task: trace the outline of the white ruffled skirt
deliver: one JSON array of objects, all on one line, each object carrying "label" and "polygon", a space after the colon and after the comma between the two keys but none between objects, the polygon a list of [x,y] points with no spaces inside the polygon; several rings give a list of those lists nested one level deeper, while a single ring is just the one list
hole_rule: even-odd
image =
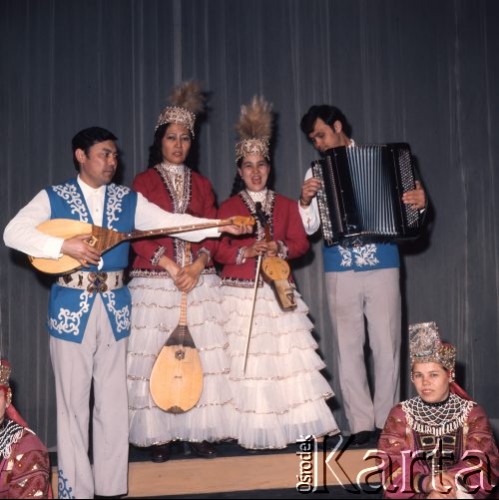
[{"label": "white ruffled skirt", "polygon": [[247,449],[277,449],[310,435],[317,437],[329,434],[337,434],[339,430],[326,400],[334,395],[333,390],[320,372],[326,366],[316,351],[318,346],[311,334],[313,325],[308,316],[308,309],[299,293],[295,291],[297,307],[294,311],[282,311],[271,286],[265,283],[263,287],[258,288],[245,374],[243,367],[254,289],[222,285],[224,299],[223,308],[230,348],[231,368],[229,377],[232,394],[231,406],[233,411],[229,424],[229,434]]},{"label": "white ruffled skirt", "polygon": [[132,297],[132,327],[127,356],[127,379],[129,399],[129,439],[132,444],[143,447],[178,440],[196,442],[221,440],[229,437],[229,420],[231,394],[228,382],[230,363],[227,350],[228,342],[224,332],[224,313],[222,309],[222,297],[219,276],[206,274],[201,276],[197,285],[187,296],[187,324],[200,355],[204,376],[203,392],[198,404],[186,413],[176,414],[166,412],[156,406],[150,394],[149,381],[154,363],[166,340],[178,324],[179,318],[181,294],[169,278],[154,278],[134,277],[129,285]]}]

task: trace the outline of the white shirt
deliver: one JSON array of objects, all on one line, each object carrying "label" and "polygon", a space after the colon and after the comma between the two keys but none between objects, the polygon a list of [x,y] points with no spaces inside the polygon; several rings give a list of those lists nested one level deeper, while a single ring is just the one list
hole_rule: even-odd
[{"label": "white shirt", "polygon": [[[61,249],[64,239],[47,235],[36,229],[38,225],[51,218],[51,210],[49,198],[46,191],[42,190],[24,207],[18,212],[5,228],[3,237],[6,246],[20,251],[37,258],[49,258],[58,259],[61,254]],[[155,204],[148,201],[142,194],[138,193],[137,206],[135,213],[135,228],[141,230],[147,230],[211,222],[217,223],[220,219],[208,219],[195,217],[187,214],[176,214],[165,211]],[[81,189],[95,225],[102,225],[106,185],[96,189],[84,183],[78,175],[77,181]],[[221,236],[218,227],[172,234],[174,236],[188,241],[197,242],[207,238]]]},{"label": "white shirt", "polygon": [[[317,200],[315,195],[309,206],[303,208],[298,200],[299,211],[305,230],[308,235],[314,234],[319,228],[321,223]],[[313,169],[309,168],[305,175],[304,181],[312,177],[312,170]]]}]

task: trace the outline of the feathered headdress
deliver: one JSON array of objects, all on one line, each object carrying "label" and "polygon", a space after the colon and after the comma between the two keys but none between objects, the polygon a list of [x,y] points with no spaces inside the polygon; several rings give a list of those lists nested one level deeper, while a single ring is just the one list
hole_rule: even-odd
[{"label": "feathered headdress", "polygon": [[196,115],[204,109],[205,97],[198,81],[186,81],[174,88],[169,98],[170,105],[163,110],[158,118],[155,130],[165,123],[176,123],[187,127],[194,137],[194,126]]},{"label": "feathered headdress", "polygon": [[438,363],[450,371],[455,370],[456,354],[456,350],[454,346],[448,343],[442,342],[439,335],[438,328],[435,322],[428,322],[424,323],[413,324],[409,326],[409,346],[411,361],[411,366],[415,363],[422,363],[433,362]]},{"label": "feathered headdress", "polygon": [[266,101],[262,96],[254,96],[250,104],[241,106],[241,110],[239,120],[236,126],[236,130],[239,134],[240,140],[236,145],[236,161],[249,154],[260,154],[270,161],[269,152],[269,147],[272,130],[272,105]]}]

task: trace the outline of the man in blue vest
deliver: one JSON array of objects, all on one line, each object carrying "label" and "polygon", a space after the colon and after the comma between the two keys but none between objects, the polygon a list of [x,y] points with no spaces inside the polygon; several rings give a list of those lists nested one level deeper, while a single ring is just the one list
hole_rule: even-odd
[{"label": "man in blue vest", "polygon": [[[102,254],[87,243],[90,235],[79,235],[65,240],[37,231],[38,224],[50,219],[72,219],[123,232],[135,229],[145,230],[215,221],[166,212],[128,188],[111,182],[118,166],[117,138],[109,131],[99,127],[90,127],[73,136],[72,145],[77,177],[40,191],[10,222],[4,232],[5,244],[34,257],[57,259],[62,255],[67,255],[79,261],[83,267],[70,274],[62,275],[51,288],[48,315],[48,328],[50,335],[50,350],[56,385],[57,415],[57,438],[59,498],[93,498],[94,494],[101,496],[119,496],[127,493],[128,447],[128,410],[125,361],[131,309],[130,293],[123,282],[123,271],[128,265],[129,243],[125,242]],[[222,230],[237,235],[251,230],[247,227],[224,226],[205,230],[179,233],[178,237],[191,241],[199,241],[208,237],[218,237]],[[89,440],[89,402],[92,383],[94,394],[93,422],[93,468],[88,458]]]},{"label": "man in blue vest", "polygon": [[[392,407],[399,401],[401,325],[401,300],[399,280],[399,253],[396,243],[384,243],[345,247],[339,245],[323,246],[323,256],[326,290],[335,345],[335,352],[344,409],[352,435],[351,444],[360,446],[376,440]],[[350,126],[343,113],[337,107],[326,105],[317,105],[311,107],[301,120],[301,129],[316,150],[322,153],[332,148],[340,147],[355,148],[355,142],[350,138],[351,132]],[[321,224],[316,195],[322,184],[308,169],[301,190],[299,209],[306,232],[311,235],[317,231]],[[425,209],[426,196],[420,182],[416,180],[416,189],[404,193],[402,201],[416,209]],[[371,397],[364,357],[364,347],[366,339],[365,322],[368,330],[374,370],[374,395]]]}]

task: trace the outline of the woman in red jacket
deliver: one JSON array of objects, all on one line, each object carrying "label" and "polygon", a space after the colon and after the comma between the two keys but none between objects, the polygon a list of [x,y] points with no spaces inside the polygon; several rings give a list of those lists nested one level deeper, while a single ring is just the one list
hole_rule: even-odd
[{"label": "woman in red jacket", "polygon": [[380,437],[376,451],[385,498],[467,498],[488,498],[496,486],[499,475],[499,454],[490,423],[483,408],[475,402],[470,397],[455,381],[456,347],[441,340],[438,328],[434,321],[409,325],[409,343],[411,367],[411,379],[418,394],[413,398],[403,401],[391,409]]},{"label": "woman in red jacket", "polygon": [[[307,315],[308,309],[298,292],[294,290],[296,308],[289,310],[281,309],[272,286],[262,279],[261,272],[257,277],[256,300],[253,314],[254,286],[259,256],[277,256],[283,259],[293,259],[304,255],[309,247],[296,202],[269,189],[267,185],[271,169],[269,161],[269,144],[272,116],[270,106],[261,98],[255,97],[250,106],[243,106],[238,127],[241,139],[236,148],[238,171],[232,197],[221,204],[218,217],[247,214],[257,216],[263,212],[268,229],[267,235],[261,221],[257,223],[256,235],[221,239],[215,259],[222,264],[223,306],[231,358],[230,386],[232,390],[232,406],[234,411],[231,416],[229,432],[243,448],[254,449],[283,448],[301,438],[312,435],[316,437],[340,432],[326,401],[334,392],[320,372],[325,365],[316,352],[317,345],[311,334],[313,326]],[[251,322],[251,336],[246,360],[246,344]]]},{"label": "woman in red jacket", "polygon": [[[142,447],[152,446],[151,459],[157,463],[170,459],[172,440],[188,441],[194,453],[205,458],[216,457],[216,451],[211,443],[227,437],[226,413],[229,407],[230,393],[227,382],[229,363],[226,338],[223,331],[221,306],[220,279],[216,274],[212,258],[218,240],[211,239],[189,244],[175,237],[167,236],[153,239],[144,239],[133,244],[134,256],[129,287],[132,295],[132,327],[127,360],[128,374],[130,443]],[[165,108],[158,119],[153,144],[150,148],[149,168],[136,176],[132,187],[150,201],[171,212],[189,214],[207,218],[216,218],[215,198],[211,184],[208,180],[185,165],[194,135],[195,114],[202,109],[203,97],[199,86],[193,81],[177,87],[171,99],[172,105]],[[176,414],[164,411],[154,403],[149,388],[151,372],[159,352],[179,321],[182,292],[187,292],[187,314],[189,329],[200,355],[204,378],[203,392],[197,404],[188,412]]]}]

